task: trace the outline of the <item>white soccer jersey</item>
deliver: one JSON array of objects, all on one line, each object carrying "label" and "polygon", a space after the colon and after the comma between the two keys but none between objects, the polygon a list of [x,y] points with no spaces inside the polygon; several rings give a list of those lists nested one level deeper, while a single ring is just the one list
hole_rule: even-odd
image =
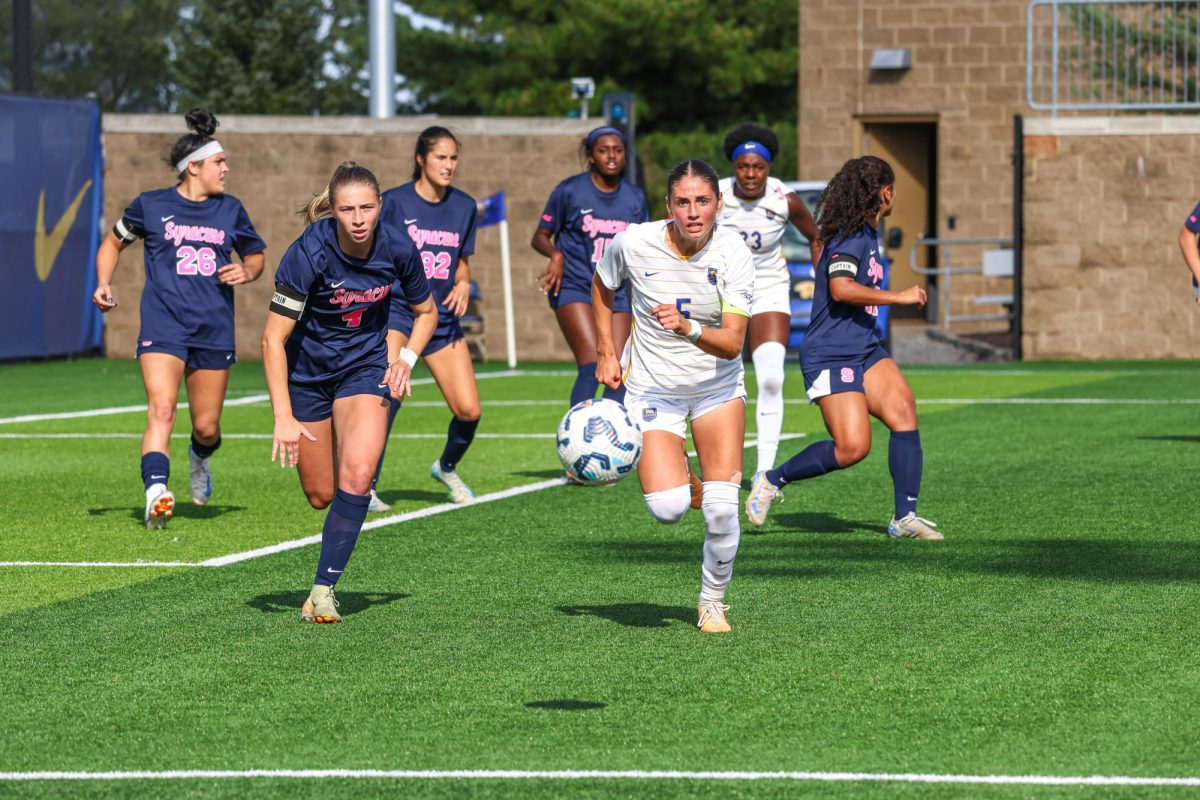
[{"label": "white soccer jersey", "polygon": [[756,272],[756,295],[765,295],[780,288],[786,293],[790,281],[782,249],[782,241],[785,229],[789,223],[788,188],[782,181],[769,176],[762,196],[753,200],[740,199],[735,193],[735,180],[731,177],[721,179],[720,186],[723,198],[723,207],[718,218],[719,225],[738,233],[751,251]]},{"label": "white soccer jersey", "polygon": [[754,270],[750,254],[736,233],[717,227],[710,242],[691,258],[683,259],[667,244],[667,225],[674,224],[669,220],[634,224],[613,239],[595,272],[605,286],[615,290],[626,279],[630,280],[633,323],[623,381],[631,391],[685,397],[703,396],[739,384],[745,377],[741,358],[726,360],[706,353],[684,337],[664,329],[650,309],[661,304],[675,305],[705,327],[720,327],[723,313],[738,313],[748,316],[753,302]]}]

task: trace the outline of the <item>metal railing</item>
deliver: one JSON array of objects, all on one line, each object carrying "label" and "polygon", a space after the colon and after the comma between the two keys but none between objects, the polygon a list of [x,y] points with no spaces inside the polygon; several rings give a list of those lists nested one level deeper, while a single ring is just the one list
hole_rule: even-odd
[{"label": "metal railing", "polygon": [[1032,0],[1027,9],[1027,102],[1031,108],[1044,111],[1200,109],[1200,0]]},{"label": "metal railing", "polygon": [[[948,331],[952,322],[1004,321],[1011,322],[1013,295],[983,295],[975,298],[975,305],[1003,305],[1009,308],[1003,313],[979,314],[953,314],[951,304],[953,276],[957,274],[976,274],[998,278],[1013,279],[1012,237],[932,238],[919,237],[910,245],[909,262],[913,271],[918,274],[937,277],[938,319],[943,329]],[[977,247],[993,245],[992,249],[983,251],[983,263],[967,266],[953,266],[953,247]],[[922,247],[936,247],[940,249],[942,265],[938,267],[918,267],[917,250]]]}]

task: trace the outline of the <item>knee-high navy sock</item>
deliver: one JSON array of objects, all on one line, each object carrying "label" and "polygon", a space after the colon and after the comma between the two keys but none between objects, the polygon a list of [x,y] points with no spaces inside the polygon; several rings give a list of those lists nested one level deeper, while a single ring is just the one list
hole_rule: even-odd
[{"label": "knee-high navy sock", "polygon": [[330,507],[323,527],[320,558],[314,584],[334,586],[348,563],[367,513],[369,495],[354,495],[339,489]]},{"label": "knee-high navy sock", "polygon": [[207,459],[221,446],[222,440],[219,434],[216,440],[210,444],[199,443],[194,432],[191,435],[191,447],[196,456],[202,459]]},{"label": "knee-high navy sock", "polygon": [[619,403],[623,404],[624,402],[626,391],[626,387],[623,382],[616,390],[611,389],[606,386],[603,393],[604,398],[614,400]]},{"label": "knee-high navy sock", "polygon": [[169,458],[166,453],[158,452],[151,452],[143,455],[141,459],[141,472],[146,490],[155,484],[168,484],[169,472]]},{"label": "knee-high navy sock", "polygon": [[372,489],[376,488],[380,477],[386,453],[388,439],[390,436],[394,423],[396,415],[401,405],[401,401],[391,398],[388,415],[387,438],[385,438],[384,447],[381,452],[380,456],[372,483]]},{"label": "knee-high navy sock", "polygon": [[598,386],[598,382],[595,376],[596,362],[591,362],[577,367],[577,377],[572,389],[570,397],[570,403],[572,407],[582,401],[594,398]]},{"label": "knee-high navy sock", "polygon": [[440,459],[441,469],[446,472],[451,472],[455,470],[457,464],[466,452],[473,440],[480,419],[467,420],[454,417],[449,424],[447,442]]},{"label": "knee-high navy sock", "polygon": [[911,512],[915,512],[921,483],[923,467],[923,453],[918,430],[891,432],[888,457],[889,469],[894,483],[895,501],[895,518],[900,519]]},{"label": "knee-high navy sock", "polygon": [[779,467],[766,472],[767,480],[778,488],[788,483],[822,475],[841,468],[835,457],[835,443],[831,440],[822,440],[811,445],[792,457]]}]

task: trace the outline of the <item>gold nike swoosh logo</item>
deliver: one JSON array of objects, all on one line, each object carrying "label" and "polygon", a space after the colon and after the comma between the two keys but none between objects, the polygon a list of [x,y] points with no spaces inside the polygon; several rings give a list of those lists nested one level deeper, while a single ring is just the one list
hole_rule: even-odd
[{"label": "gold nike swoosh logo", "polygon": [[44,282],[48,279],[67,236],[75,221],[82,200],[93,181],[89,179],[83,186],[73,201],[68,207],[52,231],[46,231],[44,210],[45,198],[45,191],[40,192],[35,231],[35,269],[39,281]]}]

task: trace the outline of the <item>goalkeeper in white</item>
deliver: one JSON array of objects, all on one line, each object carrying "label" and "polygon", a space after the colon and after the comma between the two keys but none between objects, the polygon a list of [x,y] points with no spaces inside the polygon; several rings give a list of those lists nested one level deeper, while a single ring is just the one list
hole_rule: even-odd
[{"label": "goalkeeper in white", "polygon": [[[623,381],[627,388],[625,405],[643,430],[643,452],[637,469],[646,504],[653,517],[666,524],[678,522],[689,508],[691,497],[685,441],[689,419],[703,479],[702,510],[706,521],[698,626],[705,634],[730,632],[724,600],[739,542],[738,493],[741,484],[746,412],[742,348],[753,299],[754,271],[751,255],[738,234],[713,227],[722,203],[716,170],[701,160],[687,160],[674,167],[667,179],[667,220],[632,225],[613,240],[597,268],[592,288],[597,334],[597,380],[615,390]],[[632,332],[621,363],[613,346],[613,304],[615,291],[627,279],[631,282]]]}]

